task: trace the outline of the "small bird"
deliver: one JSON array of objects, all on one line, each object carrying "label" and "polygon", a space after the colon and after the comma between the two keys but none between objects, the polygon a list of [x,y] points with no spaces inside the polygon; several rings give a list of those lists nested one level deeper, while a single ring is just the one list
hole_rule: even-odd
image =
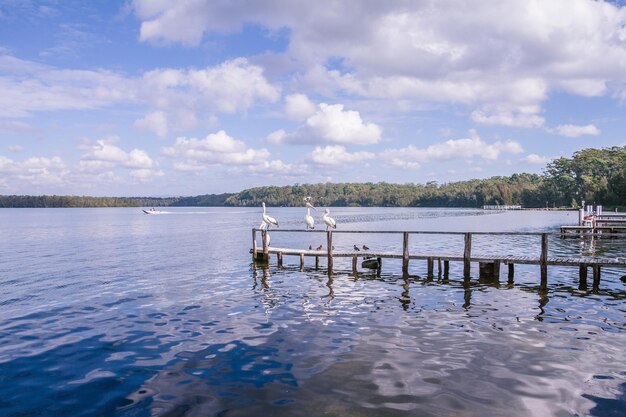
[{"label": "small bird", "polygon": [[356,252],[360,251],[359,247],[356,245],[353,246],[353,247],[355,251],[358,251]]},{"label": "small bird", "polygon": [[319,251],[323,249],[323,245],[320,245],[315,249]]},{"label": "small bird", "polygon": [[327,226],[326,230],[328,231],[329,228],[335,228],[336,230],[336,221],[328,215],[330,214],[330,209],[325,209],[324,216],[323,214],[322,219]]},{"label": "small bird", "polygon": [[370,248],[365,245],[362,246],[363,250],[370,250],[368,249]]},{"label": "small bird", "polygon": [[312,250],[312,245],[309,245],[308,250]]}]

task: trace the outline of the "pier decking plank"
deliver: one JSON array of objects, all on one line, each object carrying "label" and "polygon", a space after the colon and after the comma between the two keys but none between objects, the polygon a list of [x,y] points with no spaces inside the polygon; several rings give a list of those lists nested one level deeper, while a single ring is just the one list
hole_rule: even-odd
[{"label": "pier decking plank", "polygon": [[[586,257],[574,258],[548,257],[546,263],[552,266],[577,266],[581,264],[605,266],[626,266],[626,258],[602,258]],[[483,262],[488,263],[499,261],[508,264],[524,264],[539,265],[541,261],[540,257],[516,256],[494,256],[477,255],[469,257],[471,262]],[[353,258],[351,257],[364,258],[369,257],[391,259],[403,259],[402,253],[371,251],[366,252],[346,251],[333,251],[332,256],[336,258]],[[281,257],[286,255],[312,257],[325,257],[329,254],[324,250],[314,250],[287,248],[270,248],[268,252],[271,254],[281,254]],[[411,254],[408,259],[415,260],[441,259],[443,261],[450,261],[461,262],[464,260],[463,256],[448,254]],[[257,249],[257,254],[263,254],[262,249]]]}]

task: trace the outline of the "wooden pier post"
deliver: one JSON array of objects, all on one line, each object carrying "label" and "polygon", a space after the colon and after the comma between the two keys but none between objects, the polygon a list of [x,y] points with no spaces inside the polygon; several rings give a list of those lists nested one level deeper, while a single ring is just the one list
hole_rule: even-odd
[{"label": "wooden pier post", "polygon": [[265,263],[269,263],[269,246],[267,236],[267,230],[262,230],[262,235],[263,251],[262,255],[261,262]]},{"label": "wooden pier post", "polygon": [[446,279],[450,278],[449,277],[449,260],[444,260],[443,278]]},{"label": "wooden pier post", "polygon": [[277,255],[277,266],[280,268],[284,267],[283,266],[283,254],[282,252],[278,252]]},{"label": "wooden pier post", "polygon": [[256,231],[253,227],[252,232],[252,258],[253,262],[256,261],[257,253],[256,235]]},{"label": "wooden pier post", "polygon": [[594,265],[593,266],[593,290],[597,291],[599,288],[600,281],[601,275],[601,269],[600,265],[596,264]]},{"label": "wooden pier post", "polygon": [[427,260],[427,276],[429,279],[433,277],[434,273],[434,258],[432,257],[428,257]]},{"label": "wooden pier post", "polygon": [[438,262],[438,279],[440,279],[442,275],[442,263],[441,258],[437,258]]},{"label": "wooden pier post", "polygon": [[587,282],[588,270],[587,265],[583,263],[582,262],[579,266],[579,290],[587,290],[587,286],[588,286]]},{"label": "wooden pier post", "polygon": [[409,233],[404,231],[403,236],[403,251],[402,270],[403,274],[407,274],[408,273],[409,261],[409,250],[408,246],[409,240]]},{"label": "wooden pier post", "polygon": [[485,279],[499,280],[500,274],[500,261],[501,260],[497,259],[492,262],[479,262],[479,278]]},{"label": "wooden pier post", "polygon": [[508,263],[508,283],[513,283],[514,281],[514,263]]},{"label": "wooden pier post", "polygon": [[315,269],[318,270],[319,268],[319,256],[316,255],[315,258]]},{"label": "wooden pier post", "polygon": [[382,259],[381,257],[377,257],[378,267],[377,272],[377,276],[380,277],[382,268]]},{"label": "wooden pier post", "polygon": [[304,269],[304,253],[300,253],[300,271],[303,271]]},{"label": "wooden pier post", "polygon": [[358,257],[357,255],[353,255],[352,260],[352,271],[355,276],[358,273],[357,268]]},{"label": "wooden pier post", "polygon": [[542,233],[541,240],[541,251],[540,262],[541,284],[542,289],[547,287],[547,269],[548,247],[548,233]]},{"label": "wooden pier post", "polygon": [[470,267],[471,251],[471,239],[472,241],[471,233],[465,233],[464,246],[464,270],[463,275],[464,273],[464,278],[468,278],[470,277],[470,273],[471,265]]},{"label": "wooden pier post", "polygon": [[327,233],[327,264],[328,274],[331,275],[333,274],[333,263],[332,246],[333,248],[332,241],[332,231],[328,230]]}]

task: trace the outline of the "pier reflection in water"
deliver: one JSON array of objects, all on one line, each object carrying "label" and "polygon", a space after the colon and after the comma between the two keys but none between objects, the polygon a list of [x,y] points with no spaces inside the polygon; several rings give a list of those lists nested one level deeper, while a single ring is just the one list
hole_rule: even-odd
[{"label": "pier reflection in water", "polygon": [[[304,415],[313,410],[320,415],[344,415],[383,416],[401,413],[427,415],[505,415],[510,416],[574,414],[584,409],[590,413],[621,405],[618,401],[599,394],[621,389],[611,382],[621,374],[619,370],[598,374],[599,369],[609,369],[620,348],[601,344],[611,337],[622,335],[623,323],[613,322],[589,308],[579,311],[570,304],[572,295],[588,297],[589,307],[600,301],[596,296],[622,300],[625,291],[608,291],[602,294],[581,294],[574,289],[561,286],[547,290],[528,284],[500,284],[494,280],[438,279],[411,276],[338,274],[330,278],[321,271],[284,268],[252,268],[250,291],[264,311],[265,320],[256,324],[259,334],[220,344],[213,343],[205,349],[179,353],[177,361],[144,383],[129,399],[128,410],[151,399],[150,408],[158,414],[193,412],[209,415],[225,412],[234,416],[275,414]],[[579,396],[581,386],[586,386],[585,396]]]}]

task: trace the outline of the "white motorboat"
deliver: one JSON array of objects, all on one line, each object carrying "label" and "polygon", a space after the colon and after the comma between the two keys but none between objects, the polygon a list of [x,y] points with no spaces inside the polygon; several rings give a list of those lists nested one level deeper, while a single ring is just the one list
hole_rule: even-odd
[{"label": "white motorboat", "polygon": [[157,210],[156,210],[153,208],[149,209],[142,209],[142,211],[146,214],[150,214],[148,215],[155,214],[161,214],[164,212]]}]

